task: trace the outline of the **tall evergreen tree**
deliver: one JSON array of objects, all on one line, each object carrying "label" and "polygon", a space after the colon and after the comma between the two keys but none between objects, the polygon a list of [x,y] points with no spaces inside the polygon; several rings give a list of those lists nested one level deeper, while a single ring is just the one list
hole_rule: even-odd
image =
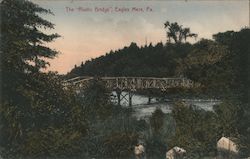
[{"label": "tall evergreen tree", "polygon": [[42,13],[49,14],[53,13],[49,10],[44,9],[33,3],[25,0],[3,0],[1,3],[1,15],[2,19],[1,26],[2,31],[1,38],[1,68],[2,80],[3,100],[10,104],[20,104],[22,97],[18,91],[26,87],[26,88],[31,87],[30,84],[34,74],[38,72],[41,68],[45,68],[49,63],[44,60],[47,58],[51,58],[55,57],[58,52],[47,47],[44,44],[52,41],[60,35],[56,34],[47,35],[40,30],[45,29],[53,29],[55,25],[41,18],[38,14]]},{"label": "tall evergreen tree", "polygon": [[2,25],[1,23],[2,31],[2,43],[1,43],[3,64],[2,70],[7,71],[21,72],[26,73],[30,73],[46,67],[49,63],[44,60],[44,58],[54,58],[58,52],[49,48],[44,45],[45,43],[50,42],[59,37],[59,34],[46,34],[41,31],[48,29],[54,29],[54,24],[48,21],[41,18],[38,14],[52,14],[51,10],[44,9],[33,3],[29,1],[23,0],[3,0],[1,3]]},{"label": "tall evergreen tree", "polygon": [[[44,9],[29,1],[25,0],[3,0],[0,7],[1,13],[1,71],[1,82],[2,96],[0,108],[1,132],[0,144],[1,156],[3,152],[7,155],[7,153],[12,155],[16,154],[29,155],[30,157],[40,155],[47,155],[67,153],[61,146],[67,146],[69,151],[76,148],[71,145],[76,139],[79,140],[79,134],[84,133],[83,115],[78,112],[82,112],[73,92],[65,92],[62,87],[59,78],[53,73],[42,73],[40,69],[45,68],[50,64],[45,60],[53,58],[59,53],[47,47],[46,43],[50,42],[59,37],[59,34],[49,34],[43,33],[48,29],[54,29],[54,24],[40,17],[40,14],[53,14],[50,10]],[[54,136],[62,136],[66,139],[61,141]],[[72,131],[72,127],[75,127],[75,132]]]}]

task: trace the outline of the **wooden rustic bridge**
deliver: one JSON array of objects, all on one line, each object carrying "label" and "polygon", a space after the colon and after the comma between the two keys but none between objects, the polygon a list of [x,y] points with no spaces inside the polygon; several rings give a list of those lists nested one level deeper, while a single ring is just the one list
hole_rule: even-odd
[{"label": "wooden rustic bridge", "polygon": [[[103,81],[107,89],[114,91],[116,91],[117,96],[118,100],[118,104],[120,104],[121,100],[124,99],[128,101],[131,106],[132,104],[132,97],[133,93],[131,92],[134,92],[138,90],[153,89],[158,89],[162,91],[166,91],[167,89],[174,88],[186,88],[191,89],[189,88],[199,87],[200,85],[186,78],[166,78],[144,77],[100,77],[99,79]],[[72,86],[78,90],[84,90],[88,85],[94,78],[95,77],[80,76],[82,77],[77,77],[70,79],[64,81],[63,84],[65,87]],[[124,92],[122,91],[128,92],[126,95],[122,95],[121,92]],[[127,94],[128,96],[128,100],[126,98]],[[149,101],[150,103],[150,98]]]}]

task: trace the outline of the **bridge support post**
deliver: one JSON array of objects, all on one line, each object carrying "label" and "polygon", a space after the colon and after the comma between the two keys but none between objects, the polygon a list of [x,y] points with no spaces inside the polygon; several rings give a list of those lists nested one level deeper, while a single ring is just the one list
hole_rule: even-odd
[{"label": "bridge support post", "polygon": [[153,91],[152,89],[148,89],[146,92],[147,96],[148,96],[148,100],[147,104],[151,104],[151,102]]},{"label": "bridge support post", "polygon": [[117,100],[119,107],[121,104],[121,91],[120,90],[116,90]]},{"label": "bridge support post", "polygon": [[133,96],[132,92],[128,92],[129,101],[129,105],[131,108],[132,104],[132,96]]},{"label": "bridge support post", "polygon": [[146,104],[151,104],[151,99],[152,99],[149,95],[148,99],[148,103]]}]

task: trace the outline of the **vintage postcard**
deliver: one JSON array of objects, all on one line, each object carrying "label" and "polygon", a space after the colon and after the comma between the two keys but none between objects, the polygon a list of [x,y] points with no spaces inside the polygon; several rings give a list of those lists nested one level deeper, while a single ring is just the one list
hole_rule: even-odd
[{"label": "vintage postcard", "polygon": [[0,0],[1,17],[0,86],[0,159],[245,159],[250,158],[250,21],[250,0]]}]

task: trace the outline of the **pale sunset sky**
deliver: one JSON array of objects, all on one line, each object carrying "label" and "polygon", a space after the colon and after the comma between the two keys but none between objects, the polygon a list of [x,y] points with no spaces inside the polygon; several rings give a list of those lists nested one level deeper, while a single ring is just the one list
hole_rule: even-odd
[{"label": "pale sunset sky", "polygon": [[50,9],[55,15],[42,15],[42,17],[55,24],[55,29],[48,32],[53,33],[61,34],[61,38],[56,39],[53,43],[47,44],[61,53],[56,58],[50,61],[51,65],[47,70],[57,71],[61,74],[68,73],[75,65],[79,65],[83,61],[103,55],[112,50],[117,50],[129,45],[132,42],[136,42],[138,46],[145,45],[146,38],[149,43],[155,44],[158,42],[166,43],[166,32],[164,28],[164,24],[167,20],[171,22],[177,22],[185,27],[190,27],[191,31],[198,34],[199,38],[212,38],[212,35],[218,32],[223,32],[229,30],[233,30],[237,31],[244,27],[248,26],[249,20],[249,0],[188,0],[186,3],[185,0],[134,0],[123,1],[107,0],[103,1],[99,0],[31,0],[35,3],[46,9]]}]

